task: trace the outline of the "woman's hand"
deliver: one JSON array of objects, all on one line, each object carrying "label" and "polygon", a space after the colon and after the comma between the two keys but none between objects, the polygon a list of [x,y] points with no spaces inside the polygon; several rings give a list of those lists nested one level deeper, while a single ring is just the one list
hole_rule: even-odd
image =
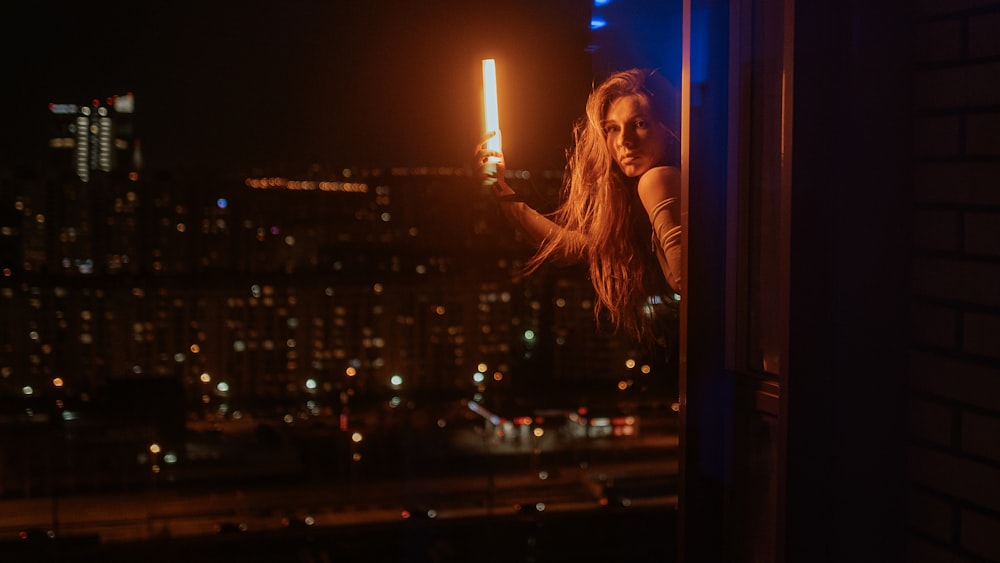
[{"label": "woman's hand", "polygon": [[502,152],[489,149],[486,146],[487,141],[495,136],[498,132],[487,132],[480,140],[476,147],[475,154],[475,163],[480,173],[480,178],[482,185],[490,187],[497,197],[516,194],[513,189],[505,182],[506,163]]}]

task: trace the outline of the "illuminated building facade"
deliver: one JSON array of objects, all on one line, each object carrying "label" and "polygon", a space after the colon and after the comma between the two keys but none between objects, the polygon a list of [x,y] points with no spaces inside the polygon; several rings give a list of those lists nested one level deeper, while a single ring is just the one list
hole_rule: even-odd
[{"label": "illuminated building facade", "polygon": [[71,154],[72,167],[82,182],[89,182],[93,171],[109,172],[129,166],[138,169],[140,156],[134,136],[132,117],[134,113],[135,101],[132,93],[108,97],[104,100],[96,99],[87,104],[61,103],[49,103],[49,110],[55,126],[49,141],[49,146],[56,151],[68,150]]},{"label": "illuminated building facade", "polygon": [[[39,178],[12,179],[2,201],[0,303],[0,394],[9,397],[95,397],[110,382],[134,379],[172,379],[180,382],[190,412],[200,416],[333,415],[367,396],[376,400],[431,392],[441,396],[503,393],[529,395],[538,390],[570,398],[578,381],[627,379],[626,361],[638,355],[619,340],[599,333],[594,326],[592,293],[583,270],[548,268],[524,279],[517,274],[532,249],[497,212],[493,201],[462,168],[396,168],[380,170],[311,170],[300,177],[200,177],[142,173],[131,124],[133,98],[125,96],[86,106],[52,105],[50,109],[57,126],[49,144],[55,165]],[[554,194],[559,188],[559,176],[550,174],[535,183]]]},{"label": "illuminated building facade", "polygon": [[483,366],[489,384],[511,385],[521,372],[545,370],[546,375],[524,375],[523,382],[619,377],[627,353],[616,341],[595,331],[590,289],[577,269],[546,273],[515,281],[529,250],[460,170],[410,173],[398,170],[325,180],[245,179],[108,179],[103,197],[89,216],[74,218],[69,226],[51,220],[61,204],[38,198],[31,188],[9,201],[19,212],[6,232],[46,243],[38,252],[2,266],[7,273],[1,294],[6,346],[1,357],[6,393],[44,393],[56,378],[71,392],[93,393],[109,379],[128,377],[180,377],[191,401],[226,411],[239,405],[285,408],[314,396],[314,405],[338,403],[341,392],[393,392],[389,377],[402,374],[404,390],[435,389],[462,390],[479,386],[472,378]]},{"label": "illuminated building facade", "polygon": [[[381,170],[312,170],[298,178],[209,176],[140,172],[136,160],[113,160],[120,168],[90,170],[86,181],[67,161],[61,145],[51,151],[56,163],[39,175],[0,176],[0,417],[15,425],[17,441],[0,442],[0,449],[31,452],[25,462],[0,481],[0,490],[18,490],[30,475],[49,475],[61,462],[35,435],[74,437],[74,449],[81,458],[103,451],[123,472],[93,486],[123,487],[146,478],[134,455],[156,442],[176,452],[186,423],[252,420],[321,421],[329,428],[363,428],[387,424],[434,424],[439,419],[421,406],[473,399],[501,412],[532,412],[527,404],[566,407],[598,388],[603,401],[618,402],[642,379],[663,378],[663,371],[641,372],[648,360],[621,340],[598,332],[593,319],[593,293],[582,267],[547,267],[527,277],[518,275],[532,248],[497,211],[493,198],[461,168],[397,168]],[[559,177],[548,175],[535,183],[538,190],[558,191]]]}]

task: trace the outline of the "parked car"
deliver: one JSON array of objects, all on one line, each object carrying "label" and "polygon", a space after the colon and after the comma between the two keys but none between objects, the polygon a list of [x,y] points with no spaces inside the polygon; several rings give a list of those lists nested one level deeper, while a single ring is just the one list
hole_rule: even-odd
[{"label": "parked car", "polygon": [[314,526],[316,522],[315,518],[309,515],[302,516],[298,515],[286,515],[281,520],[282,526],[293,528],[305,528]]},{"label": "parked car", "polygon": [[227,521],[214,524],[215,533],[220,534],[226,534],[247,532],[248,528],[247,524],[244,522],[239,522]]},{"label": "parked car", "polygon": [[404,508],[401,512],[401,517],[405,520],[431,520],[437,518],[438,513],[435,509],[422,505],[418,506]]},{"label": "parked car", "polygon": [[602,507],[609,508],[626,508],[632,506],[632,500],[630,497],[624,496],[614,492],[607,493],[599,499],[599,503]]},{"label": "parked car", "polygon": [[18,533],[19,539],[26,542],[42,542],[54,540],[56,536],[54,530],[47,528],[36,528],[21,529]]}]

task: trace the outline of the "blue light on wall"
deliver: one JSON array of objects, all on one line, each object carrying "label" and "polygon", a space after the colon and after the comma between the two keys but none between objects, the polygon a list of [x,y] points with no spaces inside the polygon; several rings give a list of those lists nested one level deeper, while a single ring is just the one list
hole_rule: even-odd
[{"label": "blue light on wall", "polygon": [[679,84],[682,46],[681,42],[682,2],[678,0],[592,0],[591,43],[585,50],[593,56],[592,61],[595,76],[602,77],[615,70],[637,67],[656,68],[675,85]]},{"label": "blue light on wall", "polygon": [[708,68],[709,11],[703,8],[692,10],[691,15],[691,50],[690,69],[691,75],[690,79],[693,84],[701,84],[707,80]]}]

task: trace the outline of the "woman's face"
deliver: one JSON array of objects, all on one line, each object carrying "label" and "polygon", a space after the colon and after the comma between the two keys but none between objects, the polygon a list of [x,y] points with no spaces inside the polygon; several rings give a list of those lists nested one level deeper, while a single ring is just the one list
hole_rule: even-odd
[{"label": "woman's face", "polygon": [[609,104],[602,126],[604,131],[607,148],[624,174],[629,177],[638,177],[653,167],[664,164],[668,153],[669,137],[665,128],[655,121],[645,98],[638,95],[633,94],[618,98]]}]

